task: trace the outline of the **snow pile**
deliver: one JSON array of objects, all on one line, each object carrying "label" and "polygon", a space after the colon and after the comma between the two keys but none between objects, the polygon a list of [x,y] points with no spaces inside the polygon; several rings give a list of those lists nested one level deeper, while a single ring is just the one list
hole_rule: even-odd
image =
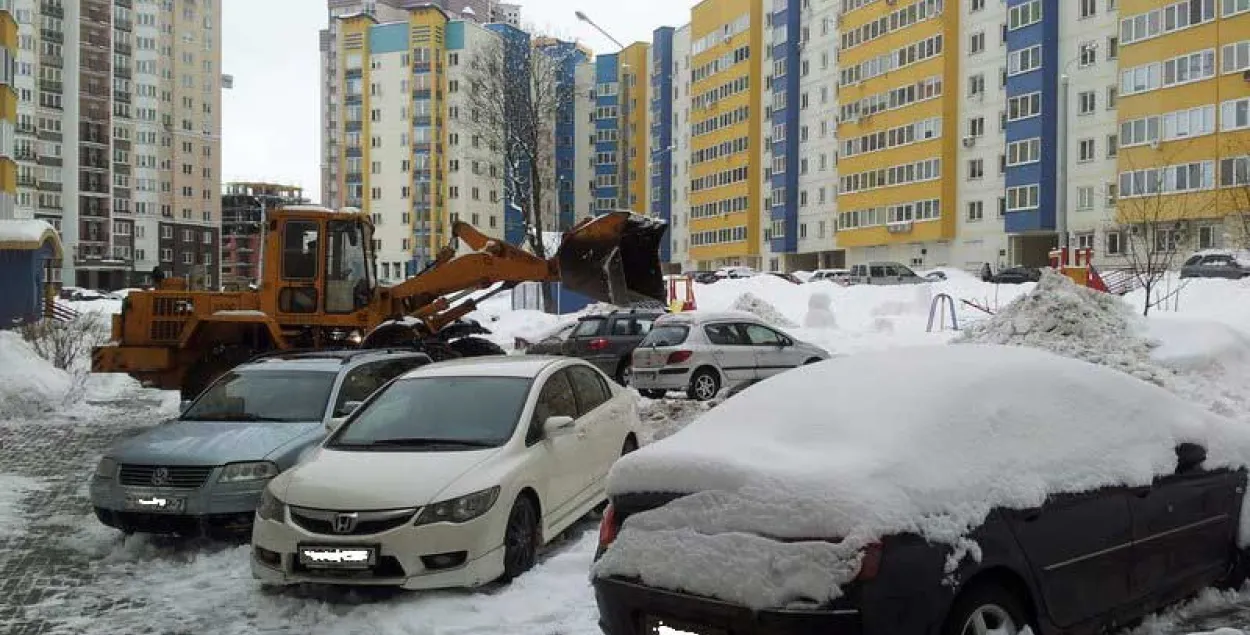
[{"label": "snow pile", "polygon": [[[963,555],[977,556],[977,547],[965,537],[994,508],[1027,508],[1041,505],[1049,493],[1085,491],[1112,485],[1140,486],[1175,470],[1177,442],[1199,442],[1209,449],[1207,468],[1250,465],[1250,429],[1198,408],[1163,389],[1114,370],[1030,348],[972,345],[910,348],[848,356],[789,371],[750,388],[673,435],[618,460],[609,475],[608,492],[614,496],[629,492],[676,492],[692,494],[669,505],[629,517],[619,537],[595,568],[595,575],[640,577],[646,584],[720,598],[754,608],[824,602],[836,596],[857,571],[861,548],[885,535],[910,531],[956,548],[947,570],[954,573]],[[839,543],[812,541],[812,537],[843,538]]]},{"label": "snow pile", "polygon": [[45,221],[28,219],[20,220],[6,219],[0,222],[0,243],[37,244],[42,242],[47,235],[56,236],[56,232],[52,225]]},{"label": "snow pile", "polygon": [[827,293],[814,293],[809,297],[808,309],[803,326],[807,328],[820,328],[831,329],[837,327],[837,323],[831,307],[832,301]]},{"label": "snow pile", "polygon": [[0,419],[33,417],[55,410],[64,403],[73,391],[74,382],[70,373],[56,368],[48,361],[37,354],[19,334],[9,331],[0,331]]},{"label": "snow pile", "polygon": [[1045,271],[1041,280],[1031,292],[1017,299],[990,318],[971,325],[958,337],[954,339],[953,343],[996,344],[1032,347],[1118,369],[1146,381],[1164,386],[1168,373],[1152,360],[1151,353],[1156,343],[1146,338],[1144,322],[1132,314],[1129,308],[1115,296],[1079,286],[1064,276]]},{"label": "snow pile", "polygon": [[756,295],[748,292],[738,297],[730,307],[730,311],[744,311],[752,314],[769,324],[780,327],[793,327],[797,326],[774,306]]}]

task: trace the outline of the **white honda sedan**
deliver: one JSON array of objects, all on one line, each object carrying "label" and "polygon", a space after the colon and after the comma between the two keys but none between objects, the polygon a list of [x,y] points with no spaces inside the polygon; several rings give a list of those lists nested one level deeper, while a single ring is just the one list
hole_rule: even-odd
[{"label": "white honda sedan", "polygon": [[252,533],[252,574],[267,586],[306,583],[401,586],[410,589],[474,586],[515,577],[533,566],[539,547],[605,501],[605,478],[617,458],[637,448],[637,399],[588,363],[574,358],[504,356],[459,360],[426,366],[402,376],[372,396],[304,462],[274,478],[263,494]]}]

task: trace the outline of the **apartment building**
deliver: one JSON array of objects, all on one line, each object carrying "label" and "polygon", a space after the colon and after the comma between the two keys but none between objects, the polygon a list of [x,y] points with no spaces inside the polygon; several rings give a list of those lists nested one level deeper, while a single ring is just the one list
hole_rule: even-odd
[{"label": "apartment building", "polygon": [[650,102],[649,106],[650,134],[649,144],[650,150],[648,177],[650,181],[648,189],[649,215],[669,223],[669,232],[660,245],[660,258],[663,263],[671,262],[673,254],[673,179],[675,170],[673,153],[675,140],[673,136],[675,103],[674,92],[674,77],[677,72],[674,62],[674,39],[675,29],[671,27],[662,27],[654,31],[651,50],[652,56],[649,64]]},{"label": "apartment building", "polygon": [[53,281],[104,289],[151,283],[154,273],[188,278],[196,287],[215,288],[219,283],[221,43],[221,15],[214,2],[176,4],[171,0],[15,0],[19,48],[16,61],[17,115],[17,207],[20,215],[48,220],[61,233],[67,255],[53,273]]},{"label": "apartment building", "polygon": [[1250,3],[1245,0],[1193,0],[1165,2],[1161,0],[1122,0],[1120,8],[1119,95],[1118,217],[1122,223],[1136,225],[1136,239],[1121,233],[1105,237],[1128,247],[1133,240],[1147,240],[1157,248],[1194,249],[1246,245],[1242,215],[1250,210],[1250,87]]},{"label": "apartment building", "polygon": [[[19,44],[19,29],[13,13],[8,6],[0,7],[0,55],[4,56],[3,63],[0,63],[0,99],[3,103],[0,107],[0,221],[16,219],[17,169],[14,153],[14,139],[17,120],[17,109],[18,97],[14,71]],[[20,216],[24,219],[30,216]]]},{"label": "apartment building", "polygon": [[435,4],[394,2],[367,7],[331,2],[332,23],[321,37],[323,61],[323,198],[330,206],[358,208],[370,215],[375,226],[374,243],[379,281],[397,283],[424,268],[451,239],[450,228],[456,220],[466,221],[488,234],[518,245],[526,242],[529,166],[508,164],[483,127],[468,84],[474,56],[503,54],[508,61],[531,55],[547,55],[541,66],[554,74],[552,90],[557,102],[543,145],[551,155],[538,166],[543,196],[541,213],[545,230],[562,230],[590,213],[591,53],[573,43],[534,37],[510,24],[457,19]]},{"label": "apartment building", "polygon": [[[689,258],[689,184],[691,149],[691,25],[687,24],[672,31],[671,42],[670,69],[667,74],[672,96],[669,116],[670,140],[666,145],[653,136],[652,143],[653,162],[667,161],[669,165],[665,168],[653,163],[653,175],[658,171],[669,176],[667,193],[669,226],[666,262],[674,269],[686,270],[694,267]],[[657,115],[653,108],[653,120]],[[653,186],[653,197],[657,195]],[[653,204],[653,215],[657,215]]]},{"label": "apartment building", "polygon": [[221,286],[227,290],[245,290],[250,285],[259,283],[262,276],[262,256],[266,217],[269,212],[282,206],[308,203],[300,187],[278,184],[254,182],[234,182],[225,184],[225,192],[222,196],[221,247]]},{"label": "apartment building", "polygon": [[595,84],[593,92],[595,103],[595,118],[594,146],[595,158],[594,185],[594,210],[598,212],[622,208],[623,197],[621,173],[625,164],[621,159],[620,117],[621,113],[620,78],[620,62],[618,54],[602,54],[595,57]]},{"label": "apartment building", "polygon": [[[762,164],[765,146],[762,132],[765,125],[763,55],[766,30],[763,3],[746,0],[705,0],[694,6],[691,15],[691,137],[689,187],[689,258],[699,269],[732,264],[760,267],[765,199]],[[784,139],[785,129],[774,126],[773,142]]]}]

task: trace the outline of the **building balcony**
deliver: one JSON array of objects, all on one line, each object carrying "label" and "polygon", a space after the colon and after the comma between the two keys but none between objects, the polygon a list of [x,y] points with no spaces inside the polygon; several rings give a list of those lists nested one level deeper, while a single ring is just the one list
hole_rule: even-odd
[{"label": "building balcony", "polygon": [[18,123],[15,127],[17,133],[22,134],[36,134],[37,129],[33,124],[27,123]]},{"label": "building balcony", "polygon": [[[120,19],[114,18],[114,28],[124,31],[133,31],[133,24],[132,20],[128,19]],[[126,46],[129,48],[129,45]]]},{"label": "building balcony", "polygon": [[39,58],[41,65],[51,67],[62,68],[64,63],[63,57],[59,55],[45,54],[41,54]]},{"label": "building balcony", "polygon": [[131,44],[120,41],[115,41],[113,48],[115,53],[122,55],[131,56],[133,53],[133,48]]},{"label": "building balcony", "polygon": [[120,66],[114,68],[114,76],[125,79],[129,79],[132,77],[132,73],[129,67]]},{"label": "building balcony", "polygon": [[60,192],[63,188],[62,183],[49,181],[38,181],[38,189],[42,191],[49,191]]},{"label": "building balcony", "polygon": [[45,28],[41,28],[40,33],[43,40],[47,42],[62,44],[64,43],[64,34],[61,32]]},{"label": "building balcony", "polygon": [[23,187],[35,187],[37,183],[37,179],[33,176],[23,175],[19,174],[17,181],[18,186]]},{"label": "building balcony", "polygon": [[15,151],[14,155],[17,159],[21,160],[34,161],[38,159],[37,154],[33,150],[27,149],[19,149]]},{"label": "building balcony", "polygon": [[63,83],[64,82],[44,79],[39,79],[39,86],[40,90],[59,94],[63,93]]}]

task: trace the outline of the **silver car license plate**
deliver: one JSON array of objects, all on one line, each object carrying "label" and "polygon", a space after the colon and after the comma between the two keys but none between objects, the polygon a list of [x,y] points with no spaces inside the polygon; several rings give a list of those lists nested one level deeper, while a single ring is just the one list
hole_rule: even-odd
[{"label": "silver car license plate", "polygon": [[339,569],[365,569],[375,566],[377,559],[377,547],[357,546],[300,546],[299,551],[300,564],[308,568]]},{"label": "silver car license plate", "polygon": [[184,511],[186,501],[185,497],[170,496],[165,494],[149,493],[126,494],[125,506],[127,510],[148,512],[171,513],[180,513]]}]

